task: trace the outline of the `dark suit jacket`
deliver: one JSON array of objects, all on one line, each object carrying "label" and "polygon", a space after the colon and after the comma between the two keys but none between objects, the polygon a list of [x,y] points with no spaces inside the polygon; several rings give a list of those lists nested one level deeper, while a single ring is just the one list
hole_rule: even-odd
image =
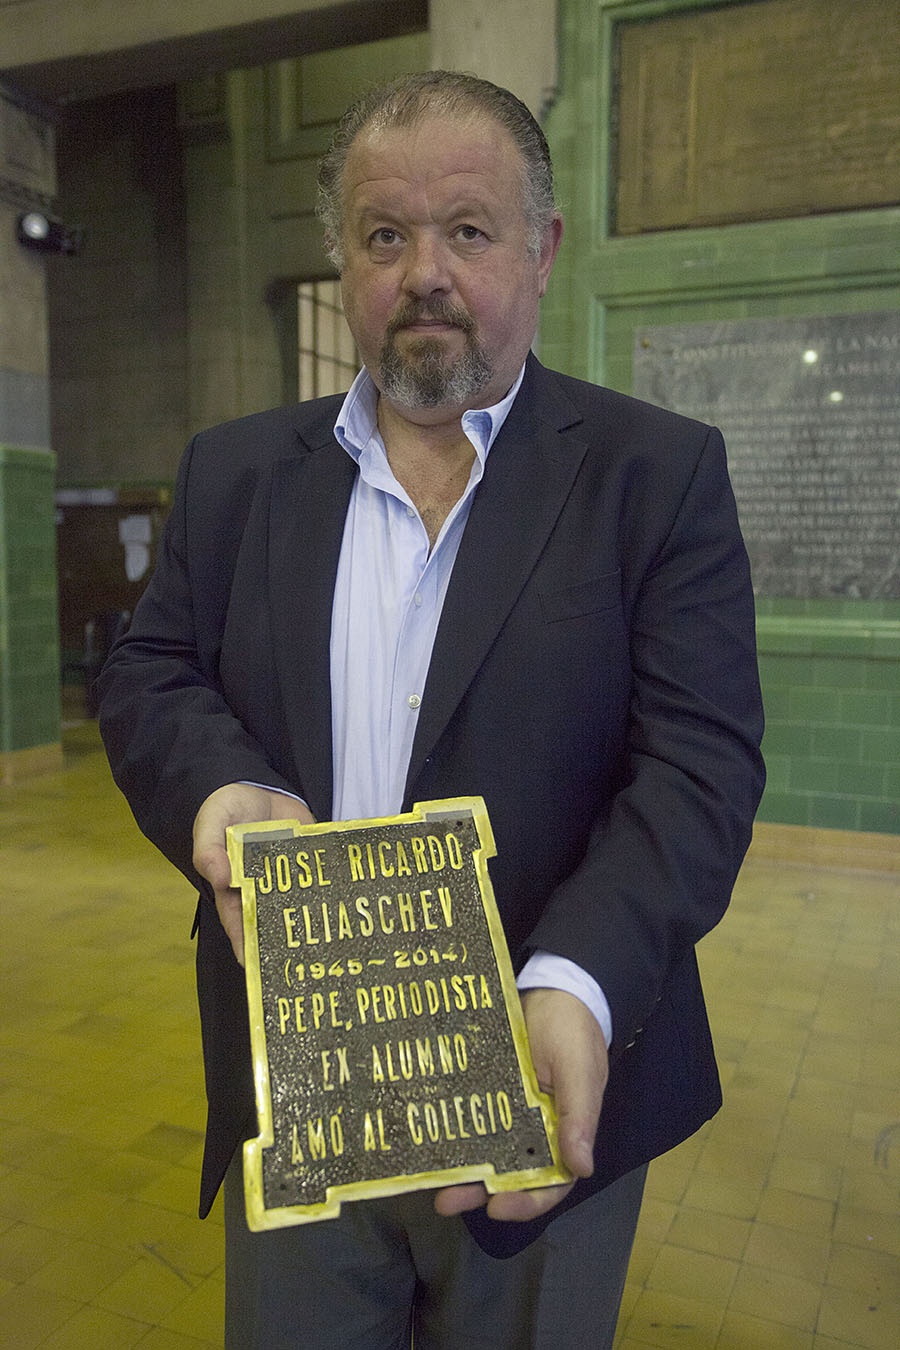
[{"label": "dark suit jacket", "polygon": [[[684,1139],[718,1108],[721,1097],[693,946],[722,916],[747,845],[763,779],[758,747],[762,728],[749,572],[718,432],[701,424],[545,370],[530,357],[526,378],[486,464],[461,544],[437,634],[408,775],[404,810],[419,800],[480,793],[486,800],[499,853],[489,869],[515,965],[538,947],[575,960],[599,982],[611,1006],[614,1032],[611,1073],[597,1140],[595,1178],[576,1185],[570,1204]],[[197,964],[209,1108],[200,1212],[207,1209],[254,1110],[243,977],[219,924],[210,891],[191,867],[191,825],[205,796],[225,783],[249,779],[303,794],[316,818],[330,818],[332,786],[329,645],[332,592],[355,465],[332,438],[339,396],[239,420],[195,437],[185,457],[157,571],[101,678],[101,722],[115,776],[144,831],[199,888]],[[497,1224],[480,1215],[469,1222],[481,1244],[495,1253],[514,1251],[544,1226]]]}]

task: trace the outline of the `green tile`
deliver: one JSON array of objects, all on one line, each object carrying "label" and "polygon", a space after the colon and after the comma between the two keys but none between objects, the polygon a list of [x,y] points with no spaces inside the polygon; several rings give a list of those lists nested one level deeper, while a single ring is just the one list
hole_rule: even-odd
[{"label": "green tile", "polygon": [[841,694],[840,705],[840,721],[845,724],[861,726],[885,726],[889,725],[890,709],[890,700],[887,694],[868,692],[846,692]]},{"label": "green tile", "polygon": [[789,705],[792,718],[822,723],[840,722],[840,702],[842,695],[836,690],[816,690],[802,687],[792,690]]},{"label": "green tile", "polygon": [[900,833],[900,806],[896,800],[887,802],[860,802],[859,829],[878,833],[896,834]]},{"label": "green tile", "polygon": [[894,661],[900,661],[900,627],[895,631],[881,631],[873,635],[870,649],[873,657],[883,659],[890,659]]},{"label": "green tile", "polygon": [[59,673],[53,485],[53,456],[0,446],[0,561],[3,567],[0,598],[4,659],[0,668],[0,744],[4,749],[18,750],[59,740]]},{"label": "green tile", "polygon": [[809,810],[810,798],[788,792],[772,791],[767,787],[764,793],[758,813],[758,819],[766,822],[799,825],[809,825]]},{"label": "green tile", "polygon": [[864,688],[866,668],[869,662],[860,658],[847,658],[814,656],[811,661],[812,673],[812,683],[818,687],[830,687],[845,690],[858,690]]},{"label": "green tile", "polygon": [[818,796],[810,799],[809,824],[814,827],[853,830],[859,829],[860,812],[858,803],[853,798]]},{"label": "green tile", "polygon": [[811,650],[816,654],[840,654],[865,656],[872,651],[874,638],[869,630],[856,628],[848,631],[822,631],[811,635]]},{"label": "green tile", "polygon": [[[848,617],[862,616],[861,602],[832,597],[817,597],[806,599],[804,603],[804,613],[808,618],[837,619]],[[871,617],[867,613],[864,617]]]},{"label": "green tile", "polygon": [[900,763],[885,765],[885,796],[890,801],[900,801]]},{"label": "green tile", "polygon": [[791,790],[812,793],[830,793],[840,791],[837,762],[819,759],[803,758],[791,760],[789,781]]},{"label": "green tile", "polygon": [[787,790],[789,786],[790,765],[791,761],[788,756],[769,753],[764,745],[763,749],[765,761],[768,787],[771,790]]},{"label": "green tile", "polygon": [[842,763],[837,766],[837,783],[840,793],[857,797],[884,798],[886,794],[885,780],[886,774],[885,766],[854,763]]},{"label": "green tile", "polygon": [[790,691],[786,688],[771,688],[763,682],[763,701],[766,719],[786,721],[789,716],[789,709]]},{"label": "green tile", "polygon": [[763,752],[767,760],[772,756],[781,756],[805,757],[813,753],[813,728],[793,722],[781,722],[773,720],[767,720],[763,744]]},{"label": "green tile", "polygon": [[794,688],[805,686],[812,687],[813,682],[812,677],[811,662],[810,658],[785,655],[770,655],[760,660],[761,678],[766,686]]},{"label": "green tile", "polygon": [[761,682],[764,688],[775,688],[787,686],[790,682],[786,676],[782,666],[783,657],[773,654],[768,654],[760,647],[758,653],[758,665]]},{"label": "green tile", "polygon": [[865,763],[890,765],[900,763],[900,728],[886,728],[879,730],[866,730],[863,734],[862,755]]},{"label": "green tile", "polygon": [[891,693],[900,689],[900,663],[892,660],[886,660],[872,659],[866,663],[864,687],[872,691],[881,690]]},{"label": "green tile", "polygon": [[858,763],[861,759],[862,741],[862,729],[855,727],[826,726],[811,728],[811,754],[814,756]]}]

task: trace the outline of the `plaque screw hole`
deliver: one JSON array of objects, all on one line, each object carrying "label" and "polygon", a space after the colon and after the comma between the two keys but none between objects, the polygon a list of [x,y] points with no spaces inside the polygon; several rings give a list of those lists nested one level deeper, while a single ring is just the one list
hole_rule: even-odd
[{"label": "plaque screw hole", "polygon": [[536,1151],[534,1147],[527,1147],[526,1151],[528,1155],[533,1156]]}]

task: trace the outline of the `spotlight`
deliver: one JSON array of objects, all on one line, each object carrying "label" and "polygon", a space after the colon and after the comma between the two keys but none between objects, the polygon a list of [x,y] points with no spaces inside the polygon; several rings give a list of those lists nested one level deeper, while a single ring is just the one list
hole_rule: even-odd
[{"label": "spotlight", "polygon": [[84,232],[82,228],[65,225],[62,221],[41,211],[30,211],[18,216],[16,229],[18,241],[26,247],[41,251],[73,255],[79,252],[83,244]]}]

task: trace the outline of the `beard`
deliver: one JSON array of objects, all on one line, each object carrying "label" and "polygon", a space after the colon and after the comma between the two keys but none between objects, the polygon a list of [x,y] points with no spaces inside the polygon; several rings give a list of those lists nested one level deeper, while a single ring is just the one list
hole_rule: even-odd
[{"label": "beard", "polygon": [[[379,371],[382,392],[395,404],[410,409],[460,406],[468,403],[488,385],[493,375],[493,367],[475,334],[475,324],[468,312],[441,298],[416,304],[412,302],[396,313],[388,324],[385,340],[379,356]],[[423,317],[433,318],[460,329],[465,337],[464,350],[457,356],[448,356],[443,339],[424,337],[409,343],[404,353],[399,350],[396,340],[398,332]]]}]

